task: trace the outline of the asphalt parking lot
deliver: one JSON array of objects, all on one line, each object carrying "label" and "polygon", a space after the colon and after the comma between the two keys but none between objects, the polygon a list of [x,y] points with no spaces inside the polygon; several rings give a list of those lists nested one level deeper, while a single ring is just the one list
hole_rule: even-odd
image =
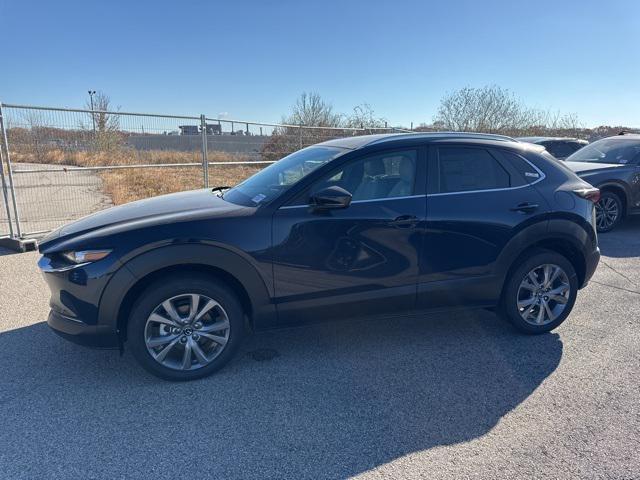
[{"label": "asphalt parking lot", "polygon": [[171,384],[150,376],[136,365],[129,354],[84,349],[58,338],[46,327],[48,292],[36,268],[37,254],[0,254],[0,478],[352,478],[639,478],[640,469],[640,219],[634,219],[615,232],[601,236],[602,261],[591,284],[580,293],[573,314],[555,333],[536,337],[521,336],[487,311],[330,323],[249,337],[237,359],[217,375],[194,383]]}]

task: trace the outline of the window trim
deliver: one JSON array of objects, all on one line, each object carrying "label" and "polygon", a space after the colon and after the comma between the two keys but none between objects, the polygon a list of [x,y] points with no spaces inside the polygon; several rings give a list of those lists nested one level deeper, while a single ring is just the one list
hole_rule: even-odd
[{"label": "window trim", "polygon": [[[543,171],[527,159],[518,153],[513,151],[509,151],[518,156],[530,165],[539,175],[539,177],[536,181],[512,187],[504,187],[488,189],[459,191],[457,192],[447,192],[427,193],[427,197],[467,194],[490,192],[515,190],[532,186],[544,180],[546,176]],[[437,170],[437,176],[438,180],[437,185],[439,191],[440,189],[440,184],[439,180],[440,176],[440,170],[439,151],[441,147],[457,146],[454,144],[440,146],[439,144],[435,149],[435,166]],[[470,146],[464,145],[463,148],[478,149],[486,151],[504,168],[499,160],[491,153],[491,149],[483,146],[469,145]]]},{"label": "window trim", "polygon": [[[417,194],[415,195],[405,196],[382,198],[362,200],[353,200],[349,205],[355,204],[376,202],[387,201],[391,201],[408,199],[417,198],[423,198],[429,195],[426,194]],[[310,204],[306,204],[302,205],[284,205],[278,208],[279,210],[300,208],[309,208],[313,206]]]}]

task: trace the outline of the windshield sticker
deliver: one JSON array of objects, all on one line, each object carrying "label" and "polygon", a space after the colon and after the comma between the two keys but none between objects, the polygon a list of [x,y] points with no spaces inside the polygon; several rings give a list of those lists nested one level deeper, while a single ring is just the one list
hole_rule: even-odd
[{"label": "windshield sticker", "polygon": [[266,195],[262,194],[258,194],[252,198],[252,201],[257,204],[259,203],[266,198]]},{"label": "windshield sticker", "polygon": [[529,177],[538,178],[539,176],[539,174],[537,173],[529,172],[525,172],[525,176]]},{"label": "windshield sticker", "polygon": [[628,159],[621,158],[617,161],[619,162],[617,163],[624,164],[628,163]]}]

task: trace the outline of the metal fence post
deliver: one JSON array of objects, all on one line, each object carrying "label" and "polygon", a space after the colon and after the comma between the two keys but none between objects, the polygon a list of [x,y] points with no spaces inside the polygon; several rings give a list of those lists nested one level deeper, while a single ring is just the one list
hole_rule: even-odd
[{"label": "metal fence post", "polygon": [[204,188],[209,188],[209,169],[207,149],[207,143],[206,120],[206,116],[202,113],[200,117],[201,121],[202,149],[202,156],[203,178]]},{"label": "metal fence post", "polygon": [[[6,158],[7,167],[8,185],[10,190],[15,220],[17,238],[22,238],[20,222],[13,179],[12,167],[9,150],[7,133],[4,120],[2,104],[0,101],[0,128],[2,135],[2,145],[4,148],[4,158]],[[7,202],[7,213],[9,213],[9,207]],[[13,232],[11,228],[11,236],[14,237]],[[5,201],[7,200],[5,190]],[[9,223],[11,226],[11,222],[9,218]],[[2,178],[4,188],[4,177],[3,180]]]},{"label": "metal fence post", "polygon": [[[2,139],[2,145],[0,145],[0,178],[3,195],[4,202],[8,224],[9,230],[9,236],[12,237],[14,236],[13,229],[13,225],[10,206],[9,205],[9,200],[7,192],[8,188],[6,183],[4,165],[4,142]],[[1,236],[3,232],[0,232],[0,236]],[[4,135],[1,137],[4,138]]]},{"label": "metal fence post", "polygon": [[302,136],[302,122],[300,122],[299,125],[299,147],[301,150],[303,145]]}]

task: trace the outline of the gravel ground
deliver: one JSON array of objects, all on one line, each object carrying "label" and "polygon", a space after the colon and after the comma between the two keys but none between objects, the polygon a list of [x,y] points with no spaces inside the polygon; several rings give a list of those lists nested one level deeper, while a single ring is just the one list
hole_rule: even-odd
[{"label": "gravel ground", "polygon": [[0,255],[0,478],[348,478],[628,478],[640,478],[640,274],[640,220],[633,220],[614,233],[601,236],[603,260],[591,284],[580,293],[573,315],[554,334],[524,338],[486,311],[332,323],[252,336],[232,364],[213,377],[183,385],[159,381],[138,368],[129,354],[83,349],[56,337],[46,326],[48,292],[36,269],[37,254]]}]

